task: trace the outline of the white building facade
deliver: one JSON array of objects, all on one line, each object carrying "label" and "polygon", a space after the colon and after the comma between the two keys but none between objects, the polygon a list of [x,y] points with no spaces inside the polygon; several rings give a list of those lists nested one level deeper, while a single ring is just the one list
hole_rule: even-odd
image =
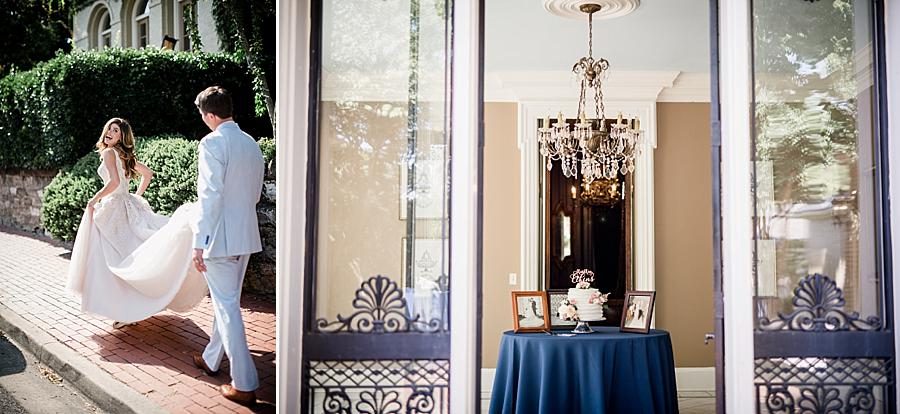
[{"label": "white building facade", "polygon": [[213,5],[211,0],[197,0],[194,12],[202,45],[199,50],[192,47],[189,36],[186,15],[191,8],[192,0],[98,0],[77,11],[73,20],[73,42],[76,49],[87,50],[98,50],[107,47],[137,48],[148,47],[161,47],[166,37],[177,39],[173,49],[184,51],[194,50],[199,51],[216,52],[220,50],[219,40],[212,11]]}]

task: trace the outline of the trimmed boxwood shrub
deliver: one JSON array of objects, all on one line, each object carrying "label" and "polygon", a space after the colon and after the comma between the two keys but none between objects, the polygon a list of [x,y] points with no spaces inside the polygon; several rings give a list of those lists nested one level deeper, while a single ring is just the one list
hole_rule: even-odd
[{"label": "trimmed boxwood shrub", "polygon": [[91,150],[105,122],[111,117],[118,116],[129,120],[137,134],[147,136],[171,133],[182,135],[190,139],[199,139],[208,132],[193,104],[196,94],[206,87],[215,84],[223,86],[232,92],[235,104],[235,120],[250,134],[256,136],[272,136],[268,118],[254,116],[252,82],[243,63],[233,55],[218,53],[178,52],[149,49],[110,49],[100,52],[75,52],[57,57],[26,72],[14,73],[0,81],[0,145],[4,150],[0,156],[0,167],[43,169],[70,165]]},{"label": "trimmed boxwood shrub", "polygon": [[[155,174],[144,196],[156,212],[168,215],[184,203],[196,200],[197,159],[197,141],[192,141],[179,136],[159,136],[147,138],[136,139],[136,153],[139,160],[153,170]],[[96,152],[91,152],[76,162],[71,168],[61,171],[45,189],[41,216],[42,224],[47,231],[56,238],[69,241],[74,239],[82,215],[87,202],[102,186],[102,181],[96,172],[100,164],[100,158]],[[130,191],[135,191],[139,180],[131,180]]]}]

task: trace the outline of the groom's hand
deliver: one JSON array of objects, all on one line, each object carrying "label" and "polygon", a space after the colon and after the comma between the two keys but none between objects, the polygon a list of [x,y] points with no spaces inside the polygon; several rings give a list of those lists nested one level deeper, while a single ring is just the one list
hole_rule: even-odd
[{"label": "groom's hand", "polygon": [[206,272],[207,268],[204,262],[203,255],[203,249],[195,248],[193,251],[193,263],[196,269],[200,272]]}]

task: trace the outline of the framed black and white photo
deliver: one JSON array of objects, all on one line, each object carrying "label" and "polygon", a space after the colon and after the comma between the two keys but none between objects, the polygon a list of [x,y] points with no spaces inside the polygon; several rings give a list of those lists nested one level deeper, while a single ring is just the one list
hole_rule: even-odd
[{"label": "framed black and white photo", "polygon": [[558,309],[561,303],[567,299],[568,291],[565,289],[547,290],[550,313],[550,325],[552,329],[560,329],[571,328],[575,326],[577,322],[574,320],[568,320],[562,319],[558,313]]},{"label": "framed black and white photo", "polygon": [[626,291],[623,308],[620,330],[626,332],[645,333],[649,333],[655,298],[655,291]]},{"label": "framed black and white photo", "polygon": [[550,330],[550,318],[547,297],[546,293],[542,291],[513,291],[512,295],[513,323],[515,332],[540,332]]}]

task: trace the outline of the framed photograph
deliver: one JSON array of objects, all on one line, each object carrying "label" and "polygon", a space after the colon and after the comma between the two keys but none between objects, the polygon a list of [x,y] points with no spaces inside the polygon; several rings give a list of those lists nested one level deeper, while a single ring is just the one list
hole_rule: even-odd
[{"label": "framed photograph", "polygon": [[[440,160],[426,160],[417,160],[415,170],[416,174],[414,195],[415,203],[415,219],[439,219],[446,218],[447,210],[446,175],[444,169],[444,162]],[[399,216],[400,220],[407,220],[408,165],[401,164],[399,175],[400,179],[399,186],[400,203]]]},{"label": "framed photograph", "polygon": [[557,309],[559,308],[561,302],[567,298],[568,291],[565,289],[547,290],[550,315],[550,325],[551,329],[558,329],[573,328],[577,323],[573,320],[566,320],[560,319],[557,313]]},{"label": "framed photograph", "polygon": [[655,291],[626,291],[623,308],[620,330],[626,332],[645,333],[649,332],[654,305],[655,297]]},{"label": "framed photograph", "polygon": [[512,298],[513,320],[514,332],[542,332],[550,329],[550,320],[548,303],[546,293],[542,291],[512,291]]}]

